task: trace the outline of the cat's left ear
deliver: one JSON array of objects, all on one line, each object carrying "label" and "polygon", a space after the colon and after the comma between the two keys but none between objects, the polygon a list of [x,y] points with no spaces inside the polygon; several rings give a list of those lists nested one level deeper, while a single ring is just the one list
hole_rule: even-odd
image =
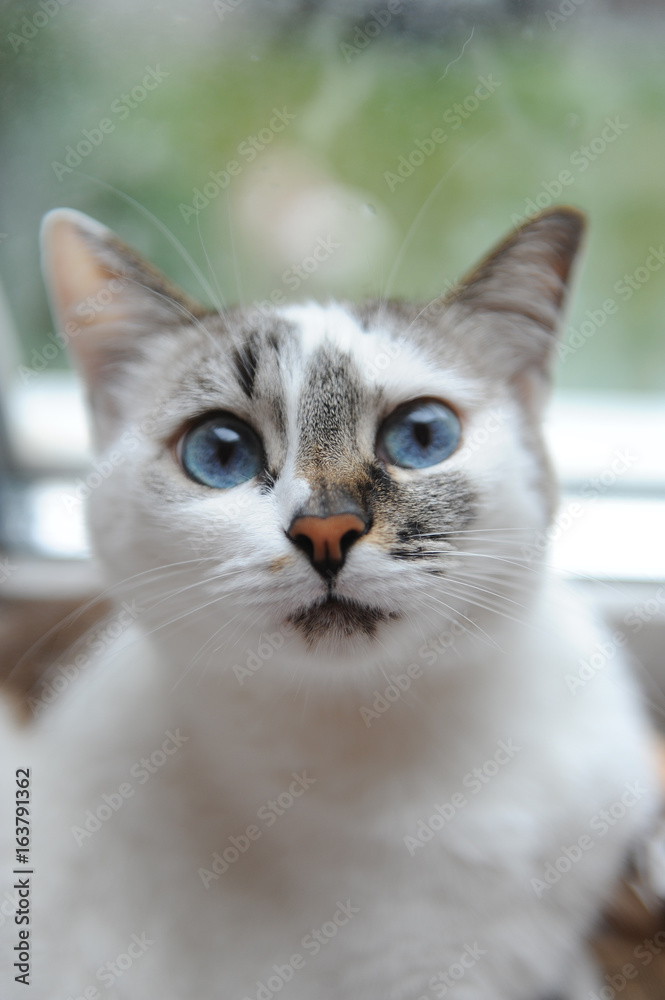
[{"label": "cat's left ear", "polygon": [[42,264],[54,319],[60,333],[92,391],[101,387],[111,363],[136,352],[141,337],[148,333],[178,326],[206,313],[134,251],[125,245],[107,228],[83,214],[69,209],[56,209],[45,215],[41,230]]},{"label": "cat's left ear", "polygon": [[501,243],[463,280],[445,301],[461,327],[461,335],[469,353],[496,377],[512,380],[528,373],[548,375],[573,266],[580,247],[586,224],[585,216],[573,208],[560,207],[548,211],[524,224]]}]

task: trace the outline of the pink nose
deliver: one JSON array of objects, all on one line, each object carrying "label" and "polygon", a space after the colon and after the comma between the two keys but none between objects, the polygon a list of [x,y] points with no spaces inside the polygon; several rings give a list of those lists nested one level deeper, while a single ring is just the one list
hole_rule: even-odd
[{"label": "pink nose", "polygon": [[324,517],[314,516],[302,516],[294,520],[288,532],[289,537],[296,545],[307,553],[314,568],[326,578],[333,576],[342,566],[346,553],[352,544],[365,533],[367,525],[359,516],[349,513]]}]

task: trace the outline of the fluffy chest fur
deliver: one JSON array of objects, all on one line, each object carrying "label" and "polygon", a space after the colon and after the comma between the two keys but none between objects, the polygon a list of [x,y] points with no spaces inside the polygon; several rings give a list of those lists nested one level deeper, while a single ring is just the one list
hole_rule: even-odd
[{"label": "fluffy chest fur", "polygon": [[[259,998],[269,976],[289,977],[285,996],[444,997],[443,986],[464,959],[464,988],[469,996],[517,998],[544,994],[548,984],[569,985],[560,961],[580,962],[580,940],[604,901],[627,844],[650,819],[654,792],[639,735],[641,721],[634,691],[617,667],[574,702],[563,679],[582,649],[591,652],[596,636],[557,592],[548,592],[544,604],[558,609],[553,623],[545,610],[534,618],[535,636],[518,648],[466,660],[467,676],[451,686],[435,684],[424,674],[368,728],[358,709],[374,702],[374,689],[361,697],[328,696],[324,705],[285,695],[272,678],[251,694],[234,686],[221,703],[218,678],[189,679],[166,698],[163,689],[164,660],[135,635],[119,662],[110,650],[103,668],[85,678],[76,702],[62,703],[18,756],[33,767],[35,798],[53,818],[36,829],[34,868],[49,873],[36,900],[35,924],[40,928],[39,966],[46,997],[80,996],[93,985],[102,996],[185,995]],[[115,958],[126,953],[134,935],[150,943],[111,986]],[[98,709],[83,727],[79,709],[94,704]],[[560,638],[562,624],[575,640],[573,648]],[[589,851],[576,848],[585,835],[594,843]]]}]

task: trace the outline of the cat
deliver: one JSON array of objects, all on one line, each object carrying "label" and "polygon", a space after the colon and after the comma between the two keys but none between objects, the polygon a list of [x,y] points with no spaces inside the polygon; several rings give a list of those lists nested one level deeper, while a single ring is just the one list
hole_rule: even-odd
[{"label": "cat", "polygon": [[582,215],[557,207],[514,230],[450,295],[423,306],[387,301],[211,311],[193,302],[103,226],[73,210],[54,210],[42,226],[44,269],[56,324],[88,386],[98,456],[88,478],[90,531],[117,609],[73,657],[30,727],[3,726],[2,803],[15,799],[16,769],[31,769],[30,935],[19,940],[12,907],[18,906],[13,839],[3,866],[3,996],[25,996],[20,957],[39,1000],[212,1000],[433,1000],[585,1000],[598,983],[586,943],[634,845],[644,840],[660,806],[646,714],[620,651],[583,687],[569,684],[603,636],[591,613],[548,572],[537,544],[556,510],[556,489],[540,431],[564,300],[584,228]]}]

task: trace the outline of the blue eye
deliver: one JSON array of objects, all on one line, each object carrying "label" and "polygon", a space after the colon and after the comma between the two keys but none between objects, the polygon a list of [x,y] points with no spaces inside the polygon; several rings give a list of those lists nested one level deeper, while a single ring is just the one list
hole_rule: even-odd
[{"label": "blue eye", "polygon": [[219,415],[207,419],[190,429],[181,440],[178,447],[178,456],[186,473],[197,482],[216,489],[227,489],[253,478],[264,468],[263,450],[259,438],[246,423],[230,415]]},{"label": "blue eye", "polygon": [[400,407],[384,422],[379,432],[377,446],[379,457],[397,466],[405,468],[425,468],[442,462],[456,450],[461,434],[460,420],[451,409],[442,403],[432,400],[419,400]]}]

